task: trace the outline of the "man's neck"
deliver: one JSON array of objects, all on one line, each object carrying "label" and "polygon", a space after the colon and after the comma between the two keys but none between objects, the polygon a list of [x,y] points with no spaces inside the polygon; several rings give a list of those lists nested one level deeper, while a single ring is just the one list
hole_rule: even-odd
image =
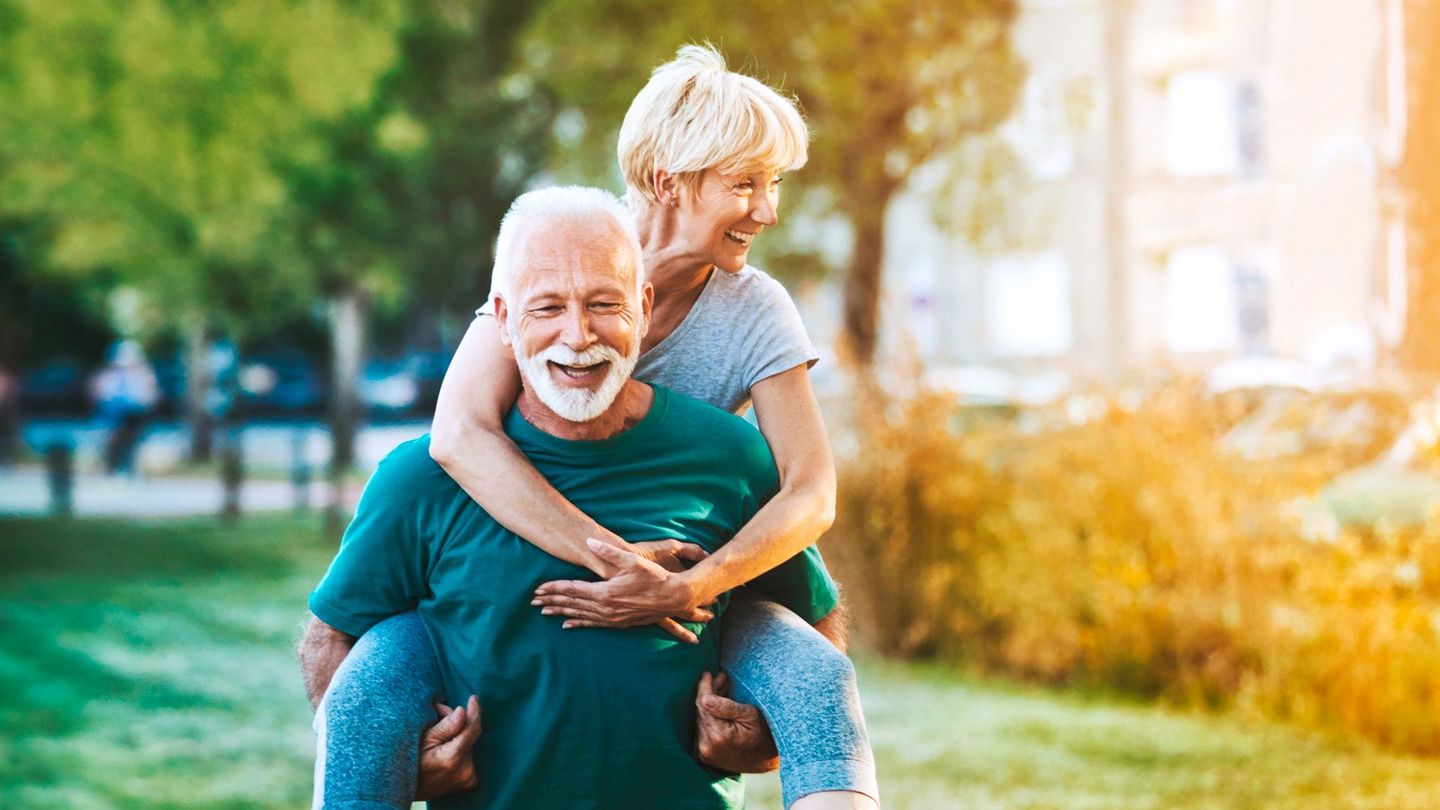
[{"label": "man's neck", "polygon": [[574,441],[596,441],[612,437],[629,429],[644,419],[653,404],[654,392],[653,387],[632,379],[627,381],[609,408],[597,418],[588,422],[574,422],[563,419],[546,405],[529,388],[523,388],[516,404],[522,416],[535,427],[558,438]]}]

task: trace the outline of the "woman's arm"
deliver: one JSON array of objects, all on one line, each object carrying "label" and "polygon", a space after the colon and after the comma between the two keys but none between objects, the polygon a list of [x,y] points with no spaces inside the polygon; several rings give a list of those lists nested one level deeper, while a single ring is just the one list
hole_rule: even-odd
[{"label": "woman's arm", "polygon": [[778,467],[781,489],[732,539],[707,558],[677,577],[685,580],[695,604],[707,604],[726,591],[739,586],[776,567],[814,543],[833,524],[835,512],[836,476],[828,437],[806,366],[802,365],[755,383],[750,393],[761,432],[767,440]]},{"label": "woman's arm", "polygon": [[497,319],[483,315],[472,322],[447,371],[440,390],[432,427],[430,455],[457,483],[499,523],[555,557],[588,568],[603,577],[613,576],[620,569],[588,548],[587,537],[627,549],[629,544],[588,517],[553,488],[502,429],[505,416],[520,394],[520,376],[512,355],[500,338]]},{"label": "woman's arm", "polygon": [[[722,593],[743,584],[790,559],[817,540],[834,522],[836,478],[828,438],[806,367],[801,365],[756,383],[750,391],[760,427],[769,444],[779,470],[781,489],[728,543],[686,572],[672,574],[651,570],[649,579],[621,577],[598,583],[559,581],[543,583],[536,591],[538,602],[554,613],[568,617],[567,627],[625,626],[648,614],[677,615],[711,603]],[[599,547],[598,552],[617,565],[633,563],[634,554]]]},{"label": "woman's arm", "polygon": [[[600,525],[562,496],[538,471],[503,430],[504,417],[520,393],[520,376],[511,352],[500,340],[498,321],[486,315],[474,320],[459,346],[442,383],[432,427],[430,456],[500,524],[553,556],[587,568],[626,591],[647,590],[658,577],[663,583],[668,570],[679,570],[683,561],[696,562],[706,555],[699,546],[672,540],[630,544]],[[632,618],[625,626],[653,623],[680,639],[695,644],[697,636],[670,617],[679,617],[691,621],[709,621],[710,612],[696,608],[652,611]],[[601,556],[594,548],[618,553]]]}]

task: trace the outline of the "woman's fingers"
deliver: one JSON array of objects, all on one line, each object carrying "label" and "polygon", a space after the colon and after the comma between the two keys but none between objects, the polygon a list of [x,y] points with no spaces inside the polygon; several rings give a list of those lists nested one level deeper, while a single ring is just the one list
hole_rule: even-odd
[{"label": "woman's fingers", "polygon": [[[698,644],[698,636],[692,631],[673,619],[667,618],[654,624],[683,643]],[[592,616],[581,616],[572,618],[567,617],[562,624],[562,628],[567,630],[585,628],[603,628],[616,629],[618,625],[608,622],[598,620]]]},{"label": "woman's fingers", "polygon": [[698,637],[690,630],[674,620],[668,618],[656,623],[663,630],[683,642],[691,644],[698,644]]},{"label": "woman's fingers", "polygon": [[712,612],[703,608],[697,608],[677,615],[677,618],[690,622],[699,623],[707,623],[715,617]]},{"label": "woman's fingers", "polygon": [[535,592],[536,596],[557,595],[576,596],[588,598],[595,598],[600,591],[601,583],[566,580],[558,580],[544,583],[537,587]]}]

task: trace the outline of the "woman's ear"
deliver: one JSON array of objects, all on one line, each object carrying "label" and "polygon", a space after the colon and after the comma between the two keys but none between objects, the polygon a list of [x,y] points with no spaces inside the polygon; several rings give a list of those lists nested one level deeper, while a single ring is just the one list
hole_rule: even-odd
[{"label": "woman's ear", "polygon": [[670,207],[679,207],[679,185],[675,177],[663,169],[655,169],[653,176],[653,186],[656,198],[662,205]]}]

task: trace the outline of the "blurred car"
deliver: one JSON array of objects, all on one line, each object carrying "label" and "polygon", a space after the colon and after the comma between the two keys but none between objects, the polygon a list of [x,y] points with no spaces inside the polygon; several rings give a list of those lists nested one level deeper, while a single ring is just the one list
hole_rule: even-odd
[{"label": "blurred car", "polygon": [[27,372],[22,379],[20,396],[22,409],[30,414],[83,414],[90,410],[91,405],[87,387],[87,372],[79,363],[70,359],[57,359],[43,364]]},{"label": "blurred car", "polygon": [[185,411],[186,381],[187,375],[181,358],[175,355],[153,359],[152,366],[159,388],[160,398],[156,406],[156,414],[163,417],[177,417],[183,415]]},{"label": "blurred car", "polygon": [[407,363],[416,382],[417,392],[413,408],[415,412],[423,414],[433,414],[438,398],[440,387],[453,355],[449,352],[435,351],[419,351],[408,355]]},{"label": "blurred car", "polygon": [[312,416],[323,412],[326,399],[326,388],[316,364],[307,356],[297,350],[280,350],[254,355],[241,363],[238,375],[240,402],[246,413],[253,415]]},{"label": "blurred car", "polygon": [[409,411],[415,406],[419,390],[418,380],[409,362],[404,359],[375,359],[365,364],[361,371],[358,386],[359,396],[367,411],[373,415],[394,415]]}]

